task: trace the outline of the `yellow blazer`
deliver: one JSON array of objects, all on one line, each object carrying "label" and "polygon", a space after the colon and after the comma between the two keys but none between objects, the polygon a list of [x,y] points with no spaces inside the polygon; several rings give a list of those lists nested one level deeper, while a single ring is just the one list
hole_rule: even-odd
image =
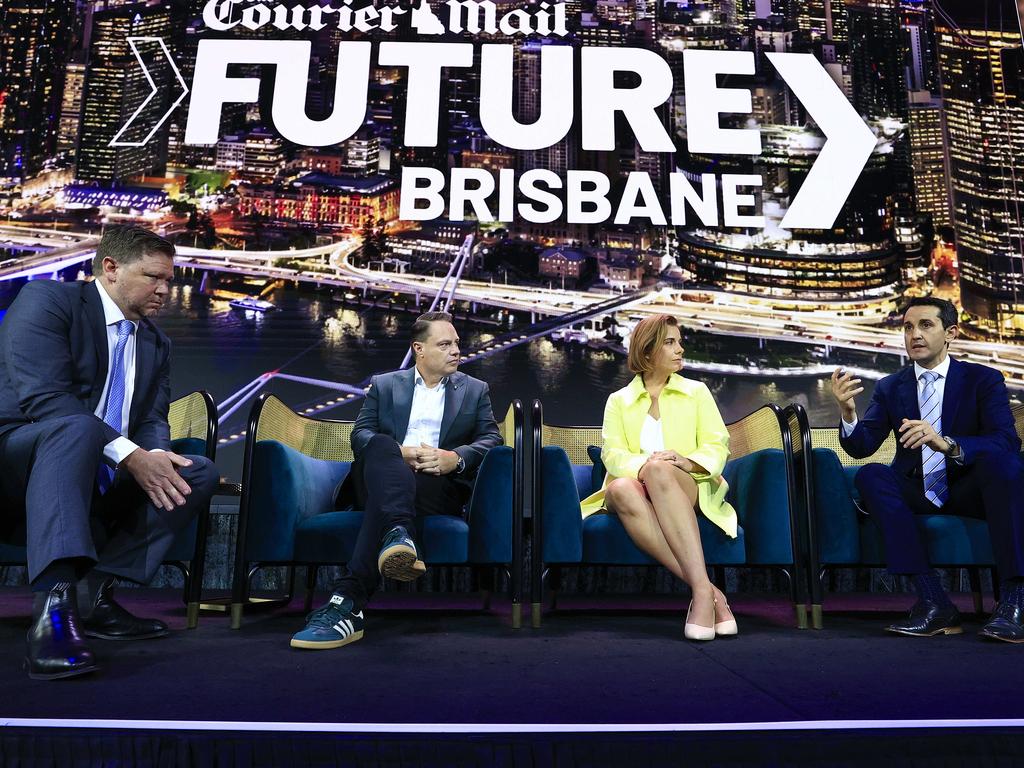
[{"label": "yellow blazer", "polygon": [[[694,474],[698,489],[699,511],[732,538],[736,538],[738,522],[735,510],[725,499],[729,486],[721,474],[728,457],[729,434],[711,393],[705,384],[672,374],[659,399],[660,417],[666,450],[673,450],[705,468],[709,472]],[[611,480],[620,477],[635,477],[649,456],[640,449],[640,432],[651,405],[651,399],[639,374],[625,387],[611,394],[607,400],[602,428],[603,446],[601,456],[607,472],[602,488],[581,502],[583,518],[604,511],[604,492]]]}]

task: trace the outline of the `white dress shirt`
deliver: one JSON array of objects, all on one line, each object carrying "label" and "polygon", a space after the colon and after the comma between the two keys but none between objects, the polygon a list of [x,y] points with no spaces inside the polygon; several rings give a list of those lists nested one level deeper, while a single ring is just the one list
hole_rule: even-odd
[{"label": "white dress shirt", "polygon": [[417,368],[415,375],[415,384],[407,431],[402,446],[418,447],[423,443],[438,449],[445,402],[445,393],[448,377],[443,378],[434,388],[427,388],[423,378]]},{"label": "white dress shirt", "polygon": [[[917,385],[918,403],[919,403],[925,384],[922,374],[928,370],[934,371],[938,376],[933,385],[938,399],[940,413],[943,406],[944,388],[952,358],[947,354],[944,360],[933,369],[927,369],[914,362],[914,371]],[[847,437],[851,435],[859,420],[855,417],[852,423],[842,419],[842,436]]]},{"label": "white dress shirt", "polygon": [[[107,373],[102,393],[94,414],[102,420],[104,415],[111,376],[114,367],[113,360],[118,335],[117,324],[127,318],[105,290],[100,280],[95,280],[103,308],[107,339],[108,357]],[[124,353],[125,391],[122,412],[122,428],[127,429],[134,390],[136,366],[136,338],[138,331],[138,322],[132,321],[135,329],[126,342]],[[126,437],[122,436],[113,440],[104,447],[103,454],[109,463],[116,467],[122,460],[139,447]]]}]

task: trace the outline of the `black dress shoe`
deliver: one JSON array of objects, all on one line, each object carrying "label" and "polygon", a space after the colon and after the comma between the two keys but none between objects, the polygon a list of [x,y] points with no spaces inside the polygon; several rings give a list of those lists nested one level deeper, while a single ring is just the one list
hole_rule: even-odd
[{"label": "black dress shoe", "polygon": [[85,636],[110,640],[136,640],[156,638],[166,636],[169,632],[166,624],[158,619],[137,618],[113,599],[113,579],[109,579],[100,586],[90,614],[83,621]]},{"label": "black dress shoe", "polygon": [[887,627],[887,631],[899,634],[924,637],[942,634],[961,634],[962,630],[959,613],[955,606],[941,606],[931,601],[920,600],[911,608],[907,621],[896,623]]},{"label": "black dress shoe", "polygon": [[98,669],[94,656],[86,646],[80,630],[80,623],[74,586],[68,583],[61,583],[54,586],[46,595],[37,611],[27,637],[27,648],[25,666],[31,679],[48,680],[75,677],[93,672]]},{"label": "black dress shoe", "polygon": [[1004,602],[1000,602],[988,621],[979,633],[983,637],[1010,643],[1024,643],[1024,611],[1021,607]]}]

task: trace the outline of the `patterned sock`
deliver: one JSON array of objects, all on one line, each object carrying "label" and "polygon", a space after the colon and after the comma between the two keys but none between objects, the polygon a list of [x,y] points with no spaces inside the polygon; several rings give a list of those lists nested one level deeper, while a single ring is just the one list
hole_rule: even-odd
[{"label": "patterned sock", "polygon": [[1024,578],[1007,579],[1001,584],[1000,591],[1000,601],[1004,603],[1018,607],[1024,607]]},{"label": "patterned sock", "polygon": [[935,570],[931,570],[930,572],[922,574],[918,574],[914,576],[914,582],[919,600],[933,602],[941,606],[952,606],[952,603],[947,594],[941,585],[939,574]]},{"label": "patterned sock", "polygon": [[75,563],[71,558],[52,561],[31,583],[31,589],[35,592],[44,594],[48,592],[59,583],[75,583],[77,579]]}]

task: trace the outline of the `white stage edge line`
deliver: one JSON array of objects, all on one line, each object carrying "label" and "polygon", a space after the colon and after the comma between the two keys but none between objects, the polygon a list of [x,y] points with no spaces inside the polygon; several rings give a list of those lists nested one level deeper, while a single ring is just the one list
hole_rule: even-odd
[{"label": "white stage edge line", "polygon": [[313,723],[289,722],[81,719],[20,718],[0,718],[0,727],[137,730],[271,732],[371,734],[474,734],[531,733],[535,734],[582,733],[642,733],[837,730],[886,730],[940,728],[1024,728],[1024,719],[937,719],[776,721],[771,722],[610,724],[590,723],[567,724],[527,723],[484,724],[464,723]]}]

